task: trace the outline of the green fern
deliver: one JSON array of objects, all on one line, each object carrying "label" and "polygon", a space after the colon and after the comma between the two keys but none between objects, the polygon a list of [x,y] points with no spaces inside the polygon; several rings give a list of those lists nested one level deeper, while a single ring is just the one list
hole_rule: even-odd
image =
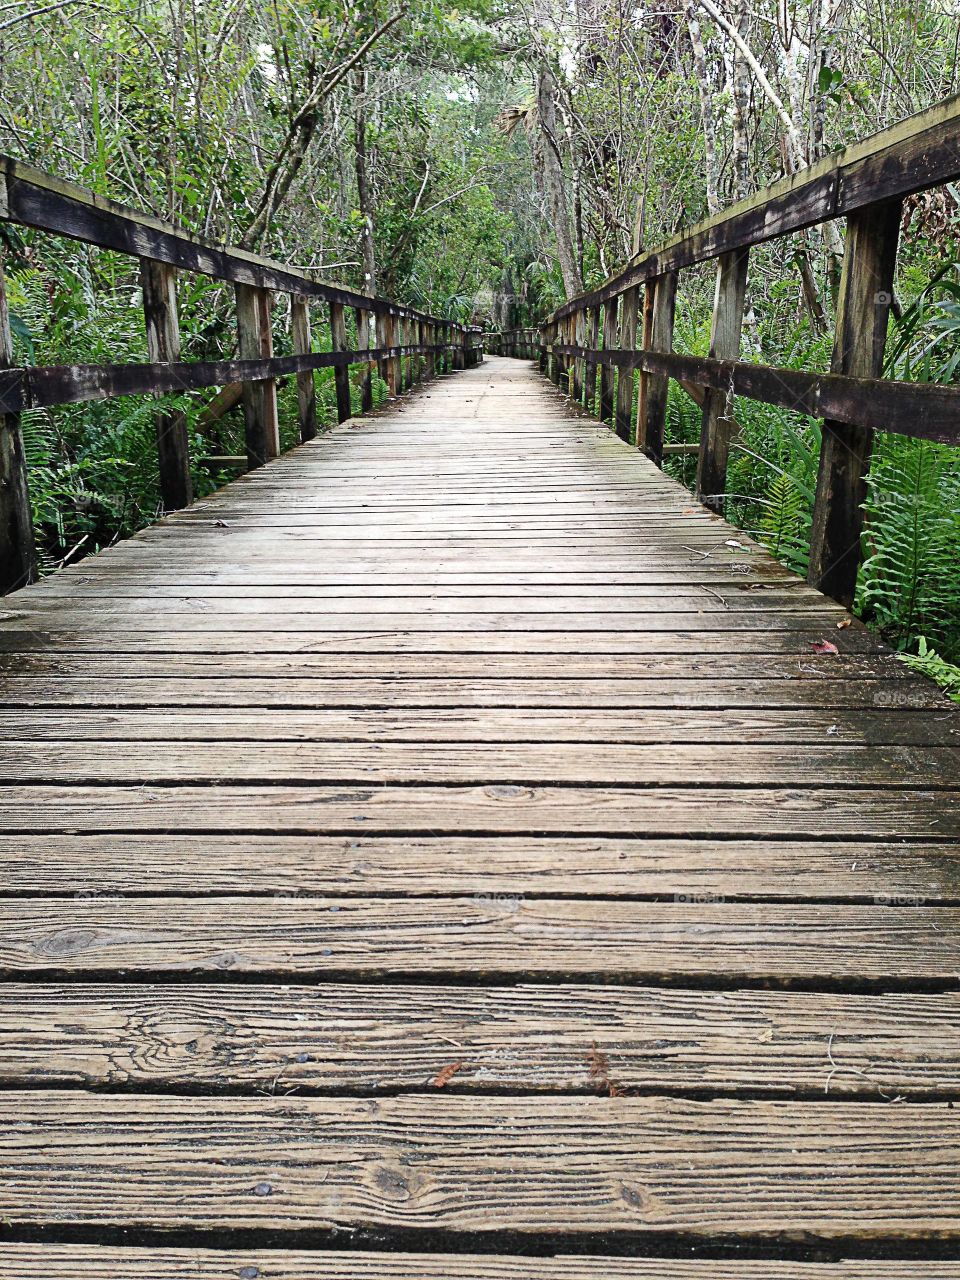
[{"label": "green fern", "polygon": [[861,571],[858,604],[862,613],[881,627],[899,647],[922,633],[953,652],[958,642],[960,606],[960,466],[954,452],[931,442],[888,436],[879,441],[870,474],[866,510],[866,557]]},{"label": "green fern", "polygon": [[928,645],[926,638],[921,636],[918,643],[918,651],[917,655],[905,654],[898,654],[899,659],[912,670],[928,677],[944,690],[951,699],[960,703],[960,667],[949,662]]},{"label": "green fern", "polygon": [[810,514],[805,497],[794,477],[781,470],[774,477],[762,501],[763,511],[759,526],[759,536],[777,558],[786,563],[798,573],[805,574],[809,557]]}]

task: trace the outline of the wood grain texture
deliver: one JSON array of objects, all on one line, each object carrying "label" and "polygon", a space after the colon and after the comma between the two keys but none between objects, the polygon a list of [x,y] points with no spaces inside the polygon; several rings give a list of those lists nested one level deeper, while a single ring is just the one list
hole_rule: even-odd
[{"label": "wood grain texture", "polygon": [[635,836],[580,838],[572,837],[369,836],[354,832],[347,835],[36,834],[0,835],[0,880],[7,894],[68,897],[280,895],[286,897],[321,895],[535,896],[684,897],[694,902],[735,899],[840,900],[903,906],[960,902],[960,845],[927,840],[887,842],[861,838],[794,841],[781,838],[694,840]]},{"label": "wood grain texture", "polygon": [[677,900],[662,902],[526,898],[500,894],[450,898],[131,898],[21,899],[0,901],[0,971],[6,974],[170,974],[428,976],[509,978],[564,975],[648,982],[697,979],[709,982],[932,983],[953,989],[960,980],[960,909],[898,902],[888,905],[817,905]]},{"label": "wood grain texture", "polygon": [[916,1095],[956,1098],[960,1093],[960,994],[858,995],[756,991],[717,992],[576,986],[521,986],[501,988],[327,984],[308,986],[189,985],[49,985],[14,983],[6,986],[0,1017],[0,1081],[6,1086],[72,1085],[286,1093],[292,1090],[359,1092],[431,1091],[438,1072],[455,1060],[463,1064],[444,1087],[449,1093],[664,1091],[858,1097],[885,1101]]},{"label": "wood grain texture", "polygon": [[463,1231],[490,1237],[505,1231],[534,1236],[612,1232],[728,1238],[958,1238],[960,1219],[956,1190],[960,1169],[960,1114],[945,1104],[742,1102],[652,1098],[493,1098],[458,1095],[375,1099],[162,1097],[24,1091],[0,1096],[0,1154],[8,1175],[0,1190],[0,1211],[11,1226],[56,1226],[67,1217],[78,1224],[107,1227],[183,1227]]},{"label": "wood grain texture", "polygon": [[167,832],[338,833],[624,835],[718,837],[861,838],[866,830],[873,839],[960,840],[960,791],[883,790],[825,791],[777,788],[702,788],[558,787],[492,783],[484,786],[301,785],[233,785],[106,786],[12,785],[0,788],[0,832]]},{"label": "wood grain texture", "polygon": [[427,742],[357,744],[348,742],[296,744],[275,743],[265,752],[259,743],[142,742],[140,752],[131,754],[128,744],[101,744],[95,756],[84,741],[40,743],[15,739],[0,743],[0,783],[44,782],[52,776],[68,783],[155,782],[398,783],[610,784],[630,777],[638,787],[752,787],[773,785],[818,788],[942,788],[956,793],[960,782],[960,747],[877,747],[819,746],[815,752],[784,757],[783,748],[739,745],[681,746],[598,744],[585,751],[580,744],[434,744]]},{"label": "wood grain texture", "polygon": [[816,1262],[772,1261],[579,1256],[547,1258],[467,1254],[370,1253],[352,1249],[338,1252],[273,1249],[224,1250],[18,1244],[0,1244],[0,1267],[19,1280],[153,1280],[323,1280],[960,1280],[960,1263],[947,1261],[891,1260]]}]

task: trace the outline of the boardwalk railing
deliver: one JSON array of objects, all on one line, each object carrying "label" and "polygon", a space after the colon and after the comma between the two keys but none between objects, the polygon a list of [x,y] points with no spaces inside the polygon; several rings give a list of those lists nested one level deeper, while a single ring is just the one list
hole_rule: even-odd
[{"label": "boardwalk railing", "polygon": [[[960,177],[960,97],[956,97],[825,159],[678,235],[654,251],[642,253],[595,290],[581,294],[557,309],[541,328],[541,367],[574,397],[592,408],[600,371],[599,416],[661,465],[668,385],[673,377],[703,406],[696,489],[707,505],[717,505],[725,489],[728,455],[738,430],[730,405],[737,394],[825,420],[813,520],[809,581],[844,604],[852,603],[859,564],[866,482],[874,431],[886,431],[960,445],[960,388],[880,380],[904,197]],[[848,219],[831,372],[824,375],[739,361],[750,247],[843,216]],[[680,269],[713,259],[718,260],[709,359],[672,351],[675,306]],[[635,377],[639,382],[634,428]]]},{"label": "boardwalk railing", "polygon": [[[204,240],[179,227],[131,210],[11,158],[0,156],[0,220],[53,233],[139,258],[150,363],[15,367],[3,275],[0,269],[0,594],[34,580],[35,556],[26,467],[19,416],[25,409],[135,394],[171,392],[242,383],[247,467],[257,468],[280,453],[276,378],[297,375],[300,440],[307,441],[317,434],[314,370],[333,367],[338,421],[351,417],[350,365],[366,365],[361,388],[361,411],[368,412],[373,406],[372,369],[376,364],[392,395],[427,377],[476,364],[481,357],[477,328],[429,315],[413,308],[318,281],[264,257]],[[238,338],[238,359],[182,362],[176,295],[177,271],[194,272],[234,284]],[[157,434],[161,499],[167,511],[185,507],[193,501],[187,425],[184,415],[157,409]],[[293,355],[273,356],[272,293],[290,294]],[[328,306],[332,351],[319,353],[312,351],[310,306]],[[348,348],[346,310],[354,311],[357,346]]]},{"label": "boardwalk railing", "polygon": [[533,327],[499,331],[495,330],[486,332],[484,339],[484,345],[491,353],[509,357],[532,360],[539,359],[542,347],[540,329]]}]

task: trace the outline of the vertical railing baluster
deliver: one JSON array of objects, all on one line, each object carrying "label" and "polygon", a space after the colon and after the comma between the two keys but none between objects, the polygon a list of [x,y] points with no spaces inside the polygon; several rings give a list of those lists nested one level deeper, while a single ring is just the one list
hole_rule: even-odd
[{"label": "vertical railing baluster", "polygon": [[[143,302],[149,360],[153,363],[175,363],[181,360],[181,344],[177,305],[176,270],[168,264],[145,258],[140,261]],[[185,414],[178,410],[158,409],[155,414],[160,494],[165,510],[177,510],[189,506],[194,499],[190,464],[188,427]]]},{"label": "vertical railing baluster", "polygon": [[[725,489],[730,445],[737,429],[731,410],[731,396],[716,388],[706,388],[703,406],[697,476],[697,492],[706,504],[719,509]],[[749,254],[748,249],[736,249],[721,255],[718,260],[714,306],[711,326],[710,357],[722,360],[735,360],[739,359],[748,270]]]},{"label": "vertical railing baluster", "polygon": [[[315,375],[313,369],[299,371],[296,376],[300,438],[303,443],[317,437],[317,425]],[[312,353],[312,340],[308,299],[302,295],[294,295],[291,299],[291,335],[294,352],[299,355],[308,355]]]},{"label": "vertical railing baluster", "polygon": [[[650,459],[660,466],[662,461],[669,379],[666,375],[645,373],[642,379],[644,386],[644,413],[638,424],[638,445]],[[653,290],[650,320],[649,349],[653,351],[668,352],[672,349],[677,281],[676,272],[666,272],[648,285]]]},{"label": "vertical railing baluster", "polygon": [[[631,439],[633,407],[635,387],[635,371],[631,368],[619,366],[616,395],[615,428],[617,436],[628,443]],[[640,289],[637,285],[625,290],[622,299],[620,323],[619,349],[627,351],[635,349],[636,343]]]},{"label": "vertical railing baluster", "polygon": [[[339,364],[334,367],[334,380],[338,422],[342,423],[350,418],[352,414],[349,364]],[[347,351],[345,313],[344,306],[338,302],[330,302],[331,349],[335,353]]]},{"label": "vertical railing baluster", "polygon": [[[248,466],[252,470],[279,455],[279,433],[275,379],[243,381],[243,398]],[[238,350],[240,359],[259,362],[271,358],[273,353],[270,298],[268,290],[239,282],[235,287],[238,325]]]},{"label": "vertical railing baluster", "polygon": [[[885,342],[892,296],[903,201],[896,199],[857,211],[848,217],[831,372],[862,378],[877,378],[882,374]],[[824,423],[812,527],[808,579],[814,586],[848,607],[853,602],[860,559],[866,483],[874,435],[870,428],[828,421]]]},{"label": "vertical railing baluster", "polygon": [[[36,580],[36,554],[20,413],[5,406],[0,396],[0,594],[13,591]],[[0,370],[13,367],[13,347],[3,268],[0,261]]]},{"label": "vertical railing baluster", "polygon": [[[615,366],[603,361],[600,367],[600,401],[598,417],[604,422],[613,423],[616,371]],[[619,305],[618,298],[614,297],[604,304],[603,313],[602,349],[606,351],[616,350],[618,345],[618,313]]]}]

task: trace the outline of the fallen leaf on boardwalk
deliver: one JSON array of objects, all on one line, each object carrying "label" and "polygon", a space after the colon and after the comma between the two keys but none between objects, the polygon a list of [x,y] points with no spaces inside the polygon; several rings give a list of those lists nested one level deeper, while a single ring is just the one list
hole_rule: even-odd
[{"label": "fallen leaf on boardwalk", "polygon": [[836,624],[837,629],[844,629],[850,627],[853,621],[849,618],[847,618],[842,620]]},{"label": "fallen leaf on boardwalk", "polygon": [[822,639],[811,642],[811,648],[816,652],[822,654],[839,654],[839,650],[836,645],[826,639]]},{"label": "fallen leaf on boardwalk", "polygon": [[431,1082],[434,1087],[439,1088],[443,1088],[463,1066],[463,1062],[457,1062],[448,1065],[441,1070]]},{"label": "fallen leaf on boardwalk", "polygon": [[609,1061],[607,1055],[600,1050],[595,1042],[586,1058],[589,1068],[589,1073],[591,1078],[606,1087],[608,1083],[609,1069]]}]

